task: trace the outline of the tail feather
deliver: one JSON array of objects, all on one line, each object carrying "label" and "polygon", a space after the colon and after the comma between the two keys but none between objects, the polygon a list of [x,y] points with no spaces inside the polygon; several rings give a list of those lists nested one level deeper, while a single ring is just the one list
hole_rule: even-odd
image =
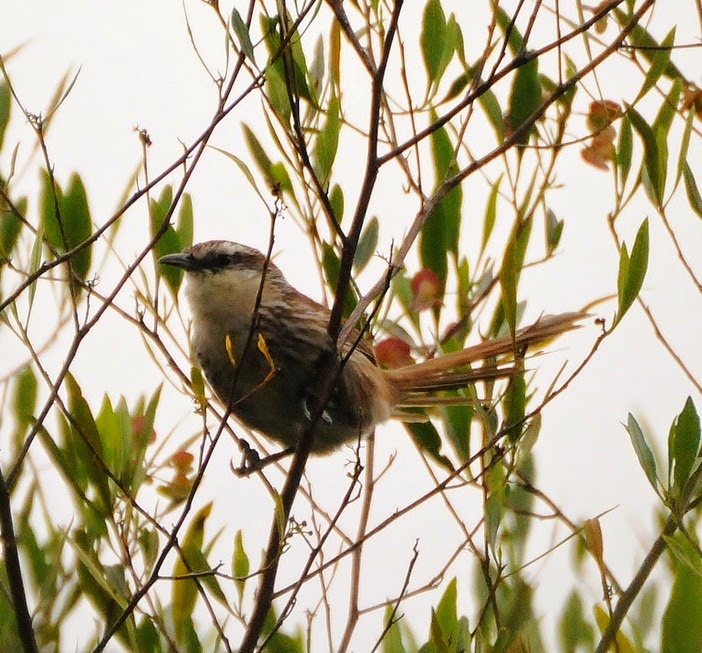
[{"label": "tail feather", "polygon": [[[543,316],[533,324],[518,331],[515,336],[493,339],[413,365],[393,370],[386,370],[386,375],[400,392],[400,405],[414,393],[426,393],[437,390],[456,389],[475,382],[510,377],[516,371],[514,366],[487,365],[471,369],[465,368],[480,361],[504,355],[516,356],[523,355],[522,350],[534,345],[542,343],[563,333],[581,327],[578,322],[588,316],[578,311],[556,315]],[[413,405],[417,405],[417,398],[413,397]]]}]

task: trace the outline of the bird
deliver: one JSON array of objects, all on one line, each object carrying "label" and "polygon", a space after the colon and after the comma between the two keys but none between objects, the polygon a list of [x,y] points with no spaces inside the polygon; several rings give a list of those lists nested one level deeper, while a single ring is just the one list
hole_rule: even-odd
[{"label": "bird", "polygon": [[[538,321],[508,337],[489,339],[467,348],[396,369],[381,369],[368,342],[355,332],[339,350],[328,332],[330,310],[294,288],[270,258],[252,247],[226,240],[210,240],[160,258],[160,264],[183,269],[186,278],[185,293],[192,319],[191,344],[198,363],[217,397],[244,425],[291,450],[301,437],[312,437],[311,453],[324,455],[365,437],[378,425],[393,418],[415,422],[418,415],[407,412],[409,407],[442,405],[448,399],[436,392],[513,375],[517,366],[493,362],[498,357],[523,355],[527,348],[578,327],[584,315],[581,311],[543,316]],[[326,379],[328,390],[323,398],[319,393]]]}]

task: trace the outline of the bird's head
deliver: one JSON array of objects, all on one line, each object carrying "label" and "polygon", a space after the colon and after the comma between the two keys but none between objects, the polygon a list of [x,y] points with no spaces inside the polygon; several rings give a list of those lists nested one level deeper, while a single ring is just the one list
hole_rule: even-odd
[{"label": "bird's head", "polygon": [[278,268],[264,255],[256,249],[232,241],[214,240],[196,244],[180,253],[171,254],[161,257],[159,263],[180,268],[186,273],[187,284],[186,293],[194,313],[209,310],[213,305],[224,301],[231,306],[238,306],[241,310],[251,306],[259,290],[262,275],[265,269],[266,288],[272,290],[287,284]]}]

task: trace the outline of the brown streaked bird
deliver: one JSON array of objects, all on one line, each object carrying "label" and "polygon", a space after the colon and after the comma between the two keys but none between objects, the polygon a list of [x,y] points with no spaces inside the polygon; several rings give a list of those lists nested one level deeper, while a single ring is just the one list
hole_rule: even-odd
[{"label": "brown streaked bird", "polygon": [[[441,390],[455,389],[484,380],[510,376],[514,366],[489,364],[470,368],[478,362],[500,356],[507,356],[577,327],[577,321],[585,316],[578,312],[545,317],[518,332],[515,337],[498,338],[400,369],[384,370],[377,366],[372,350],[365,341],[347,343],[339,354],[327,331],[330,310],[291,287],[278,268],[256,249],[230,241],[210,241],[197,244],[181,253],[163,256],[159,263],[183,268],[187,277],[186,295],[193,318],[192,344],[200,366],[219,399],[247,426],[288,447],[295,447],[297,440],[310,430],[310,419],[318,402],[313,394],[320,389],[319,374],[329,373],[330,355],[344,362],[330,398],[314,428],[313,453],[324,454],[369,433],[375,426],[394,417],[402,418],[402,407],[438,405],[444,398],[431,395]],[[265,268],[265,276],[258,310],[256,302]],[[266,346],[258,346],[259,337]]]}]

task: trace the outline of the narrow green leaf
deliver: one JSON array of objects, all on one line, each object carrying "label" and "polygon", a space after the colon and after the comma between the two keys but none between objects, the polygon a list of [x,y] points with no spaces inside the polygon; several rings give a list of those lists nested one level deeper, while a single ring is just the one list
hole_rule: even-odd
[{"label": "narrow green leaf", "polygon": [[174,266],[158,266],[158,260],[165,255],[179,252],[183,249],[178,234],[172,225],[171,212],[171,207],[173,199],[172,189],[171,185],[165,185],[158,199],[152,199],[149,206],[150,210],[150,216],[151,238],[155,237],[157,233],[162,232],[160,236],[156,241],[152,252],[158,272],[170,289],[175,298],[183,279],[183,270]]},{"label": "narrow green leaf", "polygon": [[[203,571],[207,569],[206,562],[203,569],[201,557],[204,538],[205,525],[212,508],[212,504],[208,503],[194,516],[181,544],[181,553],[176,560],[173,569],[173,577],[186,576],[193,571]],[[191,617],[197,600],[198,590],[195,581],[191,579],[173,580],[172,589],[172,601],[171,608],[177,641],[182,641],[184,634],[183,625],[187,619]]]},{"label": "narrow green leaf", "polygon": [[242,532],[239,528],[235,536],[234,547],[232,557],[232,570],[239,599],[241,602],[247,578],[250,572],[250,562],[244,546]]},{"label": "narrow green leaf", "polygon": [[381,643],[381,653],[408,653],[404,645],[402,639],[402,633],[400,627],[400,622],[396,615],[393,620],[393,607],[389,604],[384,611],[384,623],[387,627]]},{"label": "narrow green leaf", "polygon": [[524,45],[523,37],[517,28],[513,21],[513,17],[501,7],[497,7],[496,20],[498,25],[507,38],[509,50],[514,57],[521,53]]},{"label": "narrow green leaf", "polygon": [[255,64],[255,60],[253,46],[250,37],[248,28],[236,7],[232,8],[231,20],[232,28],[239,42],[240,49],[243,53],[251,62]]},{"label": "narrow green leaf", "polygon": [[517,290],[521,269],[517,254],[517,244],[515,239],[511,239],[506,248],[499,276],[501,291],[501,302],[505,317],[511,333],[514,334],[516,330],[517,318]]},{"label": "narrow green leaf", "polygon": [[462,93],[470,82],[470,76],[464,72],[457,77],[451,84],[446,94],[440,103],[445,103],[455,98]]},{"label": "narrow green leaf", "polygon": [[547,209],[545,219],[545,234],[547,255],[552,255],[559,245],[561,239],[564,226],[564,220],[559,220],[551,209]]},{"label": "narrow green leaf", "polygon": [[586,619],[582,600],[579,595],[573,590],[566,601],[564,610],[559,623],[560,650],[569,653],[574,653],[581,644],[585,650],[592,650],[594,641],[594,633],[592,625]]},{"label": "narrow green leaf", "polygon": [[440,0],[428,0],[425,6],[422,19],[422,29],[420,37],[420,45],[425,66],[430,83],[437,83],[440,77],[442,62],[442,55],[446,37],[446,18]]},{"label": "narrow green leaf", "polygon": [[71,445],[75,452],[92,485],[97,489],[101,504],[96,506],[103,516],[112,510],[112,498],[108,482],[108,478],[104,471],[105,461],[103,446],[98,427],[89,405],[82,394],[82,390],[73,376],[69,372],[66,376],[65,382],[68,392],[68,408],[70,415],[70,425]]},{"label": "narrow green leaf", "polygon": [[338,184],[334,184],[329,195],[329,200],[336,219],[339,224],[342,222],[344,214],[344,194],[342,189]]},{"label": "narrow green leaf", "polygon": [[[448,263],[447,258],[449,253],[458,256],[458,238],[460,230],[463,193],[461,185],[459,184],[454,187],[433,207],[421,231],[419,245],[421,265],[436,273],[444,288],[448,272]],[[446,129],[442,127],[431,135],[432,154],[437,189],[445,180],[458,172],[453,145]],[[432,112],[432,120],[436,119],[436,115]]]},{"label": "narrow green leaf", "polygon": [[478,97],[478,102],[486,115],[495,132],[498,142],[501,143],[505,135],[504,112],[495,93],[488,89]]},{"label": "narrow green leaf", "polygon": [[[9,209],[0,209],[0,268],[3,263],[2,258],[10,258],[17,243],[24,223],[20,219],[14,212]],[[27,206],[27,202],[26,198],[22,197],[15,203],[15,207],[22,216],[26,215]]]},{"label": "narrow green leaf", "polygon": [[321,34],[316,41],[312,62],[310,68],[310,76],[315,92],[315,96],[318,97],[321,93],[324,85],[325,71],[325,63],[326,59],[325,52],[325,42]]},{"label": "narrow green leaf", "polygon": [[640,114],[632,107],[627,107],[627,113],[632,125],[639,135],[643,143],[644,149],[644,162],[642,170],[642,181],[649,196],[656,206],[660,206],[664,192],[664,186],[665,180],[661,179],[660,170],[660,156],[658,144],[656,137],[652,129]]},{"label": "narrow green leaf", "polygon": [[[224,155],[236,164],[260,199],[265,203],[266,202],[266,198],[263,193],[259,188],[257,183],[247,164],[243,160],[227,151],[213,146],[210,147]],[[270,173],[265,176],[270,179]]]},{"label": "narrow green leaf", "polygon": [[[640,23],[636,23],[628,36],[630,43],[636,50],[636,55],[645,59],[649,64],[653,65],[656,57],[660,51],[661,45]],[[631,16],[629,12],[626,12],[616,7],[613,12],[620,26],[630,28],[631,26]],[[676,78],[684,77],[683,73],[669,60],[663,72],[664,76],[672,80]]]},{"label": "narrow green leaf", "polygon": [[469,405],[457,405],[453,406],[447,406],[441,410],[443,417],[447,436],[461,462],[467,462],[470,457],[470,425],[475,413],[475,408]]},{"label": "narrow green leaf", "polygon": [[334,95],[330,99],[327,109],[325,122],[317,137],[315,144],[314,156],[315,162],[315,170],[318,177],[322,184],[326,186],[330,177],[333,164],[336,157],[340,129],[341,125],[339,111],[339,103],[338,98]]},{"label": "narrow green leaf", "polygon": [[436,462],[448,471],[453,471],[454,467],[449,459],[441,453],[441,438],[438,432],[432,423],[428,421],[426,422],[420,422],[406,423],[405,426],[408,430],[416,444]]},{"label": "narrow green leaf", "polygon": [[480,252],[481,256],[484,252],[488,241],[492,233],[496,219],[497,211],[497,201],[499,194],[499,189],[503,175],[501,174],[492,185],[486,206],[485,216],[483,222],[483,234]]},{"label": "narrow green leaf", "polygon": [[[246,144],[260,172],[266,180],[270,188],[274,186],[274,181],[271,176],[271,172],[272,163],[262,146],[256,135],[247,124],[243,123],[242,128]],[[246,172],[250,175],[246,167]]]},{"label": "narrow green leaf", "polygon": [[700,448],[700,419],[691,397],[688,397],[683,409],[671,426],[669,437],[669,451],[670,461],[669,465],[672,469],[672,485],[676,497],[681,496],[688,481]]},{"label": "narrow green leaf", "polygon": [[12,96],[8,85],[4,81],[0,81],[0,151],[2,148],[5,133],[10,119],[12,102]]},{"label": "narrow green leaf", "polygon": [[686,160],[683,164],[683,174],[687,198],[690,206],[697,215],[702,219],[702,197],[698,188],[696,181],[689,165]]},{"label": "narrow green leaf", "polygon": [[648,445],[642,429],[633,415],[629,412],[627,424],[624,425],[629,435],[640,465],[655,492],[659,495],[656,463],[655,458],[652,451]]},{"label": "narrow green leaf", "polygon": [[379,234],[379,221],[374,215],[367,224],[359,240],[354,259],[354,268],[356,272],[361,272],[366,266],[375,253],[377,249]]},{"label": "narrow green leaf", "polygon": [[648,218],[642,222],[637,233],[630,257],[627,252],[626,247],[623,243],[620,255],[620,263],[618,279],[618,307],[615,324],[621,320],[640,292],[647,271],[649,250]]},{"label": "narrow green leaf", "polygon": [[[516,131],[523,126],[542,104],[542,88],[541,81],[538,71],[538,59],[534,56],[517,69],[514,75],[509,101],[509,127],[512,132]],[[533,130],[533,126],[524,133],[517,142],[522,145],[527,143]]]},{"label": "narrow green leaf", "polygon": [[[85,187],[79,175],[74,173],[70,179],[65,193],[61,199],[60,204],[66,239],[66,249],[72,249],[78,246],[88,239],[92,233],[92,222]],[[71,265],[73,271],[82,282],[87,278],[91,263],[92,246],[87,246],[71,258]]]},{"label": "narrow green leaf", "polygon": [[435,613],[438,624],[444,637],[444,641],[450,641],[458,625],[457,602],[457,581],[454,576],[448,584],[436,607]]},{"label": "narrow green leaf", "polygon": [[23,443],[24,438],[31,424],[33,423],[38,391],[38,383],[34,372],[31,366],[27,365],[17,375],[15,379],[12,403],[13,412],[16,423],[12,437],[13,451],[15,455],[20,449]]},{"label": "narrow green leaf", "polygon": [[194,215],[192,197],[189,193],[184,193],[181,199],[178,215],[178,221],[176,231],[178,236],[181,249],[185,249],[189,247],[193,244],[193,231]]},{"label": "narrow green leaf", "polygon": [[657,136],[659,147],[662,142],[666,143],[667,148],[667,140],[673,121],[677,115],[677,109],[684,84],[682,79],[678,79],[673,82],[668,93],[661,103],[661,106],[652,125],[652,129]]},{"label": "narrow green leaf", "polygon": [[674,26],[662,41],[659,47],[653,50],[651,64],[647,71],[643,84],[633,104],[636,104],[658,81],[661,76],[668,68],[670,61],[671,49],[674,45],[676,28]]},{"label": "narrow green leaf", "polygon": [[512,443],[517,442],[523,431],[524,427],[523,422],[526,410],[527,396],[527,387],[524,372],[520,372],[514,374],[511,378],[503,399],[504,422],[507,428],[506,433],[508,440]]},{"label": "narrow green leaf", "polygon": [[697,576],[702,580],[702,556],[699,548],[689,540],[685,533],[679,533],[672,537],[663,536],[668,548],[678,562],[684,565]]},{"label": "narrow green leaf", "polygon": [[619,140],[619,144],[617,150],[617,159],[616,159],[620,174],[622,188],[624,187],[630,171],[633,151],[633,138],[631,122],[627,114],[624,114],[621,121]]},{"label": "narrow green leaf", "polygon": [[40,208],[41,213],[40,218],[45,238],[54,249],[58,251],[66,251],[66,244],[64,238],[64,230],[58,213],[63,195],[60,187],[57,182],[52,183],[52,179],[46,170],[42,170],[41,175]]},{"label": "narrow green leaf", "polygon": [[[332,290],[336,288],[338,281],[340,269],[340,260],[333,247],[327,243],[322,243],[322,265],[328,287]],[[344,315],[347,316],[352,312],[358,302],[358,298],[352,286],[349,289],[348,294],[344,301]]]},{"label": "narrow green leaf", "polygon": [[675,571],[675,577],[669,601],[663,616],[661,632],[661,653],[700,653],[702,640],[702,578],[693,572],[685,564],[677,564]]},{"label": "narrow green leaf", "polygon": [[695,111],[689,111],[685,121],[685,125],[679,150],[677,167],[676,170],[675,187],[677,187],[682,176],[686,162],[692,130],[693,123],[695,118]]}]

